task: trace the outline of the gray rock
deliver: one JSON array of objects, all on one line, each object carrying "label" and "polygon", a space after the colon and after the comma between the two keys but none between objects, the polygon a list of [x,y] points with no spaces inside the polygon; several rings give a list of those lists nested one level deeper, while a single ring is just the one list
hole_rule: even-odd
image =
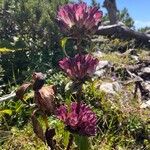
[{"label": "gray rock", "polygon": [[140,108],[144,108],[142,109],[146,108],[150,108],[150,100],[147,101],[142,103],[140,107]]},{"label": "gray rock", "polygon": [[106,71],[107,70],[102,69],[100,70],[95,71],[94,75],[99,77],[103,77],[105,75]]},{"label": "gray rock", "polygon": [[93,55],[94,56],[99,58],[104,56],[104,52],[103,54],[102,52],[98,50],[99,51],[94,52]]},{"label": "gray rock", "polygon": [[104,68],[109,66],[109,62],[107,61],[99,61],[99,63],[96,68],[96,72],[97,71]]},{"label": "gray rock", "polygon": [[129,55],[138,56],[137,51],[136,49],[128,49],[127,51],[122,54],[125,55]]},{"label": "gray rock", "polygon": [[144,73],[150,74],[150,67],[144,67],[141,71]]},{"label": "gray rock", "polygon": [[145,67],[140,70],[142,71],[138,73],[139,76],[145,80],[146,80],[150,81],[150,67]]},{"label": "gray rock", "polygon": [[150,82],[146,81],[148,82],[145,82],[143,83],[144,89],[148,90],[150,93]]},{"label": "gray rock", "polygon": [[139,57],[134,55],[129,56],[134,60],[134,61],[139,62]]},{"label": "gray rock", "polygon": [[122,91],[121,90],[122,88],[120,84],[116,81],[117,82],[113,82],[113,87],[116,92]]},{"label": "gray rock", "polygon": [[100,85],[99,89],[102,91],[106,92],[106,93],[115,95],[116,94],[120,91],[121,91],[122,87],[121,86],[118,82],[111,82],[113,83],[108,82],[104,82]]}]

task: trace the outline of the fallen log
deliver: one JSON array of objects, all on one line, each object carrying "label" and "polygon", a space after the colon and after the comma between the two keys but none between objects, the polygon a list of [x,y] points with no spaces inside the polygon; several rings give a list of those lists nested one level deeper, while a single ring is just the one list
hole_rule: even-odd
[{"label": "fallen log", "polygon": [[124,39],[126,40],[130,39],[134,39],[139,42],[141,43],[150,45],[150,34],[142,33],[131,29],[124,25],[120,24],[113,24],[115,25],[100,26],[96,34],[97,35],[110,36],[116,38]]}]

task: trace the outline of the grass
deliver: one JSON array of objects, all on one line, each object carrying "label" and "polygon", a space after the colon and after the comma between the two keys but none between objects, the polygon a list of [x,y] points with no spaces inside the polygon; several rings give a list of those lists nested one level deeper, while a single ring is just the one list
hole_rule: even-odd
[{"label": "grass", "polygon": [[[107,96],[103,93],[97,92],[95,88],[94,91],[88,91],[86,95],[89,95],[89,102],[90,100],[90,96],[93,96],[95,98],[92,100],[96,100],[100,102],[100,106],[94,108],[94,112],[95,111],[99,117],[99,134],[95,137],[91,137],[90,140],[91,146],[91,150],[138,150],[136,149],[143,150],[147,150],[150,148],[150,144],[148,142],[148,135],[150,132],[150,127],[148,123],[149,114],[149,110],[139,110],[139,105],[137,101],[133,102],[134,101],[128,101],[123,105],[120,100],[123,97],[116,97],[116,100],[112,102],[112,101],[107,100]],[[2,150],[10,150],[8,149],[15,150],[46,150],[47,147],[42,143],[40,139],[37,138],[33,132],[32,126],[29,120],[22,128],[18,128],[15,126],[11,127],[9,131],[6,132],[5,137],[1,138]],[[63,129],[63,125],[56,120],[49,118],[49,122],[50,126],[56,128],[56,138],[58,142],[58,150],[64,149],[64,140],[66,135]],[[4,133],[4,129],[0,134]],[[95,95],[91,95],[92,92]]]},{"label": "grass", "polygon": [[110,61],[110,62],[115,64],[119,67],[124,66],[122,65],[127,65],[135,63],[134,62],[133,58],[132,60],[128,55],[120,55],[117,53],[108,53],[108,54],[103,56],[103,57],[100,58],[100,60],[106,60]]},{"label": "grass", "polygon": [[23,129],[19,129],[15,127],[12,127],[10,131],[9,136],[7,136],[7,139],[6,137],[4,141],[3,141],[4,143],[1,148],[3,148],[0,150],[38,150],[36,149],[41,150],[47,150],[47,148],[40,139],[37,138],[33,132],[33,131],[32,127],[30,123],[26,124],[28,125],[25,125]]}]

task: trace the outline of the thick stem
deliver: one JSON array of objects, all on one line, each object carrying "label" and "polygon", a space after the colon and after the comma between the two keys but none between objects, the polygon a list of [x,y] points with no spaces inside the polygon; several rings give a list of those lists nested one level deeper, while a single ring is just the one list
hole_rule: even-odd
[{"label": "thick stem", "polygon": [[77,97],[77,110],[76,111],[78,115],[80,111],[80,105],[82,98],[81,100],[82,92],[82,83],[81,83],[78,88],[77,95],[76,93]]},{"label": "thick stem", "polygon": [[66,150],[70,150],[73,143],[73,135],[71,134],[70,133],[69,140]]},{"label": "thick stem", "polygon": [[82,43],[82,41],[79,37],[77,40],[77,49],[79,53],[80,55],[82,51],[81,41]]}]

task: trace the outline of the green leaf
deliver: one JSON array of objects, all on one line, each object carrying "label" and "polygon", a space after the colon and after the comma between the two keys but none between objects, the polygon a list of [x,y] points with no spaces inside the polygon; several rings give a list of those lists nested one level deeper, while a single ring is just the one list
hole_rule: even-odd
[{"label": "green leaf", "polygon": [[63,49],[64,54],[68,57],[68,56],[65,49],[66,43],[69,38],[68,37],[64,37],[61,41],[61,46]]},{"label": "green leaf", "polygon": [[69,140],[70,132],[66,131],[64,131],[63,138],[63,142],[65,147],[67,147]]},{"label": "green leaf", "polygon": [[68,39],[68,37],[64,37],[61,41],[61,46],[64,50],[65,48],[65,46]]},{"label": "green leaf", "polygon": [[6,114],[11,115],[12,114],[12,110],[8,109],[4,109],[6,110],[0,110],[0,114]]},{"label": "green leaf", "polygon": [[79,149],[80,150],[90,150],[90,145],[88,139],[88,137],[84,136],[75,135],[75,141]]},{"label": "green leaf", "polygon": [[3,53],[11,52],[13,50],[9,49],[8,49],[4,47],[5,48],[0,48],[0,54]]}]

